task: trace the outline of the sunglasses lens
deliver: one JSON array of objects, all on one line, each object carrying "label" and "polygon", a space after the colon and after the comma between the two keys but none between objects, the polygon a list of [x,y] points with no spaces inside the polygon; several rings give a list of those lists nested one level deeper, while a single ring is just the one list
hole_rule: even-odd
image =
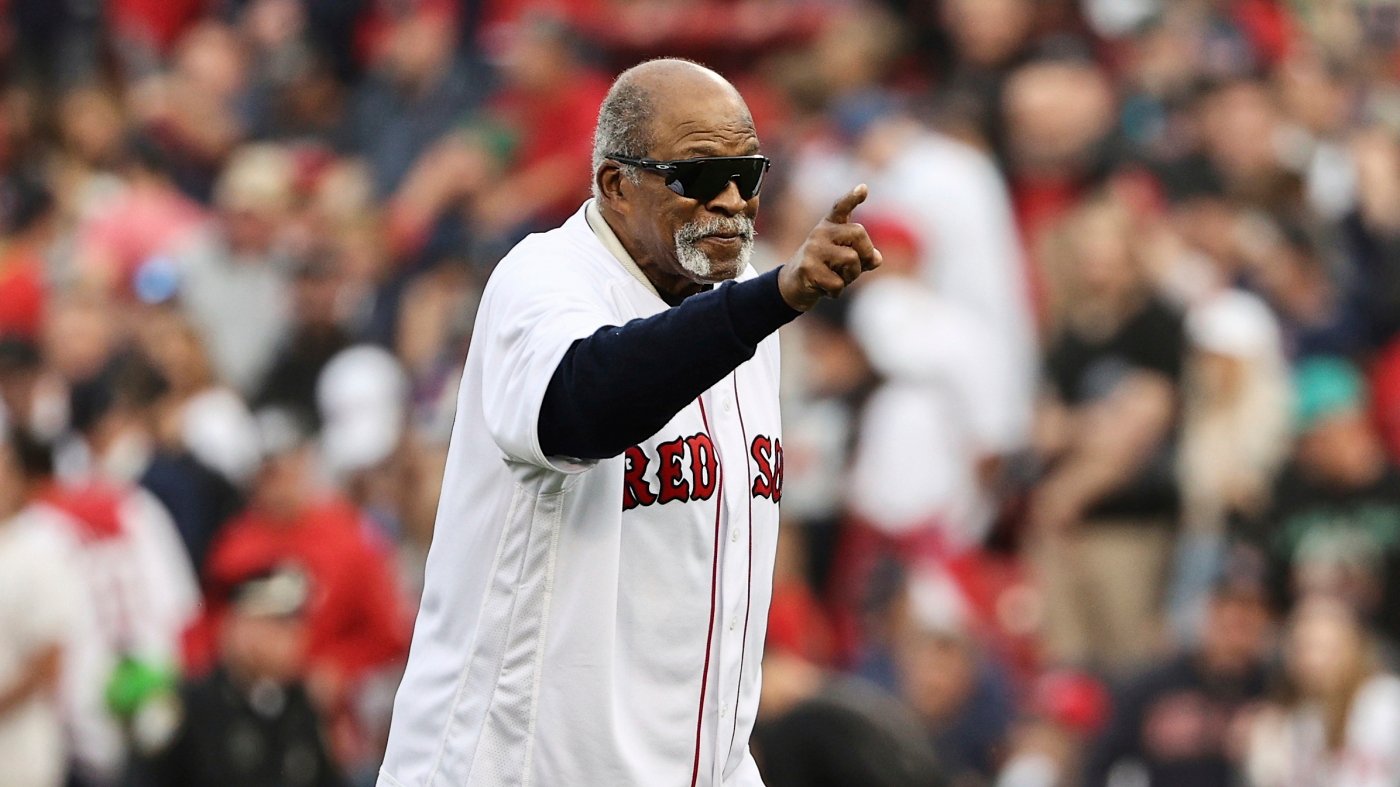
[{"label": "sunglasses lens", "polygon": [[767,164],[766,160],[761,158],[719,158],[714,159],[677,162],[677,169],[668,181],[668,187],[682,196],[704,203],[711,201],[726,189],[729,181],[735,181],[741,197],[746,200],[751,199],[759,192]]}]

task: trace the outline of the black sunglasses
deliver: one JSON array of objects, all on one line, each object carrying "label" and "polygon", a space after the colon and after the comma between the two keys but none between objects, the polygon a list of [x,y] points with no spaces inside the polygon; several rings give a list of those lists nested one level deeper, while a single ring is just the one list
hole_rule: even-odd
[{"label": "black sunglasses", "polygon": [[612,155],[607,157],[619,163],[636,167],[663,175],[668,188],[680,196],[707,204],[725,190],[729,182],[735,182],[741,197],[746,201],[758,195],[766,172],[771,166],[771,160],[761,155],[725,157],[706,157],[663,161],[659,160]]}]

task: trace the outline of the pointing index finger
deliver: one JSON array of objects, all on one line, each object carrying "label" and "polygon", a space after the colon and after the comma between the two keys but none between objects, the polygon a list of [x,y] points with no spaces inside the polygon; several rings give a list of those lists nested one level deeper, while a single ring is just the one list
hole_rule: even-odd
[{"label": "pointing index finger", "polygon": [[832,223],[843,224],[848,222],[851,214],[856,207],[866,200],[868,193],[868,187],[863,183],[854,188],[834,204],[827,217],[828,221]]}]

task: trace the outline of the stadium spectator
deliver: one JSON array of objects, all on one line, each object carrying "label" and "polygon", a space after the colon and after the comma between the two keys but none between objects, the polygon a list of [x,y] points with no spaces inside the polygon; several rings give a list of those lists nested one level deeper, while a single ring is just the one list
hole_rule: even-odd
[{"label": "stadium spectator", "polygon": [[989,367],[987,375],[992,385],[978,388],[998,417],[991,425],[988,449],[996,454],[1021,448],[1027,439],[1034,388],[1035,325],[1030,303],[1031,287],[1019,247],[1005,185],[988,157],[964,144],[925,129],[900,108],[899,99],[882,93],[863,93],[848,97],[833,109],[842,137],[821,139],[803,148],[795,162],[794,197],[810,216],[839,196],[839,183],[864,181],[870,186],[869,214],[903,225],[912,235],[917,258],[912,274],[928,283],[939,296],[960,307],[981,323],[986,346],[981,362]]},{"label": "stadium spectator", "polygon": [[1150,784],[1189,784],[1204,787],[1227,787],[1239,783],[1242,773],[1242,740],[1250,715],[1264,699],[1268,684],[1267,659],[1272,624],[1262,569],[1242,560],[1223,569],[1212,590],[1198,635],[1199,646],[1155,665],[1129,683],[1114,699],[1114,713],[1096,744],[1085,775],[1085,785],[1106,785],[1139,778]]},{"label": "stadium spectator", "polygon": [[[854,338],[845,328],[849,309],[844,301],[822,302],[784,338],[789,348],[784,358],[802,358],[801,369],[791,359],[785,362],[794,384],[787,390],[794,401],[790,407],[785,401],[785,457],[784,518],[801,529],[808,581],[816,592],[837,605],[837,617],[860,606],[864,591],[857,581],[847,582],[839,573],[848,571],[863,572],[864,566],[852,567],[845,544],[849,523],[845,517],[848,496],[845,484],[859,427],[859,410],[876,383],[868,362]],[[846,657],[857,647],[858,623],[854,620],[837,620],[839,648]],[[799,396],[790,392],[799,385],[803,386]]]},{"label": "stadium spectator", "polygon": [[315,453],[302,424],[285,411],[268,411],[259,416],[265,458],[253,486],[248,508],[226,525],[212,548],[203,576],[212,599],[196,642],[206,668],[213,655],[215,635],[224,614],[227,590],[248,576],[281,565],[294,566],[306,574],[313,590],[305,615],[306,643],[302,675],[312,696],[332,724],[332,745],[339,756],[364,757],[357,703],[368,679],[399,665],[407,650],[410,623],[387,544],[369,525],[364,514],[319,480]]},{"label": "stadium spectator", "polygon": [[1121,670],[1143,662],[1157,642],[1158,605],[1173,544],[1178,506],[1173,456],[1185,346],[1181,317],[1152,292],[1133,241],[1134,224],[1128,209],[1111,196],[1101,196],[1075,211],[1062,226],[1053,254],[1056,325],[1046,357],[1047,390],[1040,413],[1040,452],[1047,469],[1034,494],[1030,510],[1034,557],[1047,596],[1045,644],[1052,659],[1069,664]]},{"label": "stadium spectator", "polygon": [[125,361],[133,366],[127,369],[114,395],[122,402],[128,431],[126,453],[122,458],[121,477],[136,483],[156,497],[172,519],[188,554],[190,566],[204,566],[210,546],[219,530],[243,505],[243,491],[189,450],[181,441],[161,432],[161,404],[166,392],[165,382],[136,355]]},{"label": "stadium spectator", "polygon": [[1272,483],[1290,448],[1291,389],[1277,322],[1262,301],[1242,291],[1223,291],[1189,310],[1185,327],[1190,345],[1183,386],[1181,442],[1177,459],[1182,499],[1182,531],[1169,601],[1176,635],[1190,643],[1199,629],[1202,604],[1212,575],[1218,573],[1225,554],[1226,539],[1240,523],[1258,518],[1271,503]]},{"label": "stadium spectator", "polygon": [[339,303],[345,284],[345,277],[334,258],[326,253],[302,260],[292,273],[288,313],[290,323],[286,330],[278,332],[279,346],[257,394],[250,399],[254,408],[276,407],[291,410],[310,424],[320,424],[316,400],[316,385],[322,371],[333,358],[351,344],[351,337],[342,322]]},{"label": "stadium spectator", "polygon": [[138,137],[129,141],[119,169],[119,180],[110,187],[113,193],[105,195],[77,214],[72,261],[67,267],[81,287],[127,295],[132,294],[137,271],[147,264],[164,265],[159,260],[197,231],[206,220],[204,208],[178,191],[169,175],[170,163],[164,153],[148,140]]},{"label": "stadium spectator", "polygon": [[575,34],[562,22],[544,17],[523,21],[502,54],[500,91],[488,103],[486,122],[510,137],[510,152],[504,172],[489,190],[475,196],[471,210],[474,229],[490,236],[506,236],[513,240],[525,229],[553,226],[569,216],[587,194],[581,185],[588,180],[588,170],[580,163],[589,160],[591,133],[598,107],[607,91],[609,81],[584,63]]},{"label": "stadium spectator", "polygon": [[890,537],[930,531],[953,553],[973,548],[985,537],[991,518],[991,488],[997,461],[1016,447],[1007,433],[1004,392],[1017,386],[995,362],[1000,349],[990,339],[985,320],[963,303],[942,295],[918,275],[919,248],[912,232],[899,222],[866,221],[867,230],[885,257],[881,274],[853,294],[849,328],[881,382],[865,403],[852,471],[850,513]]},{"label": "stadium spectator", "polygon": [[1286,649],[1286,692],[1278,705],[1258,714],[1248,736],[1247,775],[1250,783],[1262,787],[1299,784],[1356,787],[1394,783],[1400,779],[1400,741],[1393,733],[1400,721],[1400,679],[1383,666],[1374,641],[1347,603],[1321,595],[1302,599],[1291,618]]},{"label": "stadium spectator", "polygon": [[245,488],[256,471],[259,460],[256,426],[246,403],[217,377],[196,329],[183,314],[169,307],[157,307],[143,311],[136,339],[143,355],[155,368],[167,387],[159,405],[159,433],[169,442],[181,447],[237,487]]},{"label": "stadium spectator", "polygon": [[1008,452],[1001,395],[1013,385],[997,375],[1005,371],[992,362],[998,350],[988,339],[985,323],[963,304],[941,296],[919,274],[920,251],[915,235],[902,223],[875,217],[864,224],[885,258],[879,274],[853,294],[847,317],[848,330],[877,382],[863,395],[852,449],[838,582],[842,589],[838,621],[848,638],[868,594],[872,576],[887,561],[905,568],[927,561],[973,559],[991,528],[1000,463]]},{"label": "stadium spectator", "polygon": [[[63,700],[76,762],[83,776],[104,784],[119,776],[126,740],[119,723],[130,721],[160,687],[175,681],[184,663],[185,634],[195,618],[199,595],[192,566],[174,524],[157,498],[132,482],[145,466],[146,435],[133,418],[128,399],[130,367],[113,364],[92,377],[70,385],[67,410],[73,429],[55,453],[53,445],[36,444],[27,464],[33,521],[64,545],[64,563],[76,570],[75,581],[86,611],[82,622],[70,628],[69,658],[65,661]],[[19,410],[22,421],[35,421],[34,415]],[[55,476],[55,458],[63,465],[61,476]]]},{"label": "stadium spectator", "polygon": [[1390,133],[1368,127],[1353,135],[1346,150],[1349,167],[1354,173],[1353,212],[1343,218],[1340,243],[1348,253],[1341,278],[1351,305],[1366,322],[1368,341],[1372,344],[1383,344],[1393,339],[1400,327],[1395,311],[1400,303],[1400,280],[1396,272],[1396,261],[1400,248],[1400,219],[1396,218],[1400,202],[1400,143]]},{"label": "stadium spectator", "polygon": [[230,154],[247,137],[248,129],[241,108],[247,101],[251,52],[247,42],[230,24],[206,16],[185,30],[161,69],[136,79],[127,98],[137,127],[162,156],[171,179],[183,193],[201,202],[208,202],[221,168]]},{"label": "stadium spectator", "polygon": [[373,55],[370,75],[356,88],[346,115],[345,137],[348,147],[368,159],[377,196],[383,197],[395,192],[418,158],[470,111],[478,107],[487,94],[482,65],[460,57],[455,47],[455,29],[449,2],[410,2],[388,19]]},{"label": "stadium spectator", "polygon": [[153,494],[135,483],[144,470],[142,461],[146,435],[142,426],[134,423],[127,402],[114,398],[128,393],[124,384],[110,379],[139,371],[129,366],[114,365],[97,378],[81,381],[70,388],[71,439],[58,454],[67,465],[42,477],[37,499],[65,513],[76,529],[72,534],[79,547],[74,557],[97,614],[96,621],[109,649],[119,658],[175,674],[184,662],[184,637],[198,614],[199,595],[194,568],[170,514]]},{"label": "stadium spectator", "polygon": [[1001,155],[1021,240],[1029,258],[1038,260],[1049,229],[1076,207],[1110,174],[1114,150],[1110,142],[1115,132],[1111,87],[1105,74],[1084,57],[1071,53],[1064,56],[1044,57],[1027,62],[1008,75],[1001,92],[1000,118],[1005,138]]},{"label": "stadium spectator", "polygon": [[1388,460],[1367,412],[1365,383],[1353,365],[1340,359],[1320,357],[1302,361],[1295,374],[1297,454],[1277,480],[1273,505],[1261,520],[1245,529],[1243,533],[1262,549],[1272,564],[1274,589],[1279,602],[1287,604],[1295,594],[1322,592],[1340,595],[1350,601],[1366,619],[1375,623],[1388,638],[1400,638],[1400,619],[1396,607],[1400,584],[1400,550],[1389,536],[1400,523],[1400,474]]},{"label": "stadium spectator", "polygon": [[[68,382],[65,408],[71,430],[61,443],[45,444],[46,461],[30,466],[33,503],[64,515],[52,519],[71,546],[68,562],[79,569],[80,584],[94,613],[92,625],[105,650],[119,658],[147,664],[174,674],[182,664],[184,636],[195,615],[199,598],[194,570],[175,525],[157,497],[134,483],[144,470],[148,436],[131,413],[129,376],[138,369],[114,363],[86,379]],[[0,368],[0,389],[20,388],[45,375],[34,345],[28,345],[29,361],[9,370]],[[44,404],[32,395],[11,413],[17,425],[34,424]],[[24,344],[17,345],[18,355],[26,354]]]},{"label": "stadium spectator", "polygon": [[461,118],[462,128],[441,138],[408,174],[393,201],[392,226],[395,253],[406,262],[432,263],[436,253],[455,244],[470,249],[473,254],[494,260],[525,234],[565,219],[587,195],[588,172],[578,162],[590,160],[592,127],[608,82],[584,61],[576,33],[559,18],[531,15],[501,35],[500,84],[480,109]]},{"label": "stadium spectator", "polygon": [[0,783],[8,787],[58,787],[66,782],[69,746],[65,736],[61,690],[66,659],[73,658],[71,631],[86,622],[81,580],[61,543],[35,519],[43,516],[30,508],[31,484],[23,452],[33,452],[38,446],[20,446],[14,432],[8,430],[0,435],[0,627],[0,755],[6,766],[0,770]]},{"label": "stadium spectator", "polygon": [[927,569],[915,569],[892,610],[892,659],[897,691],[922,722],[942,768],[953,785],[991,780],[1007,751],[1015,710],[1009,676],[993,654],[984,650],[977,640],[977,627],[958,588],[945,573]]},{"label": "stadium spectator", "polygon": [[115,92],[90,85],[70,91],[60,99],[56,118],[58,146],[48,171],[55,197],[56,221],[59,237],[55,247],[49,249],[48,272],[51,281],[64,287],[70,286],[77,273],[72,267],[77,228],[105,207],[112,198],[123,191],[126,184],[121,172],[127,150],[125,117]]},{"label": "stadium spectator", "polygon": [[[313,21],[316,4],[299,0],[257,0],[240,3],[238,22],[251,50],[245,118],[251,138],[331,145],[338,141],[343,106],[347,98],[346,86],[335,78],[332,54],[316,46],[310,34],[327,34],[329,30],[307,29]],[[347,9],[353,16],[356,3]]]},{"label": "stadium spectator", "polygon": [[[285,246],[285,229],[293,198],[293,159],[288,151],[270,144],[240,148],[223,171],[216,190],[217,222],[171,254],[177,291],[147,294],[146,300],[158,303],[176,294],[191,323],[198,328],[218,377],[243,395],[250,395],[261,385],[272,363],[281,337],[286,333],[291,314],[291,261]],[[249,313],[257,313],[259,320],[247,320]]]},{"label": "stadium spectator", "polygon": [[176,724],[169,734],[146,742],[145,753],[135,770],[136,787],[257,787],[276,783],[328,787],[346,784],[326,745],[321,716],[301,679],[301,667],[306,641],[305,613],[312,592],[306,575],[287,568],[276,568],[245,578],[230,589],[229,605],[220,625],[218,668],[209,676],[187,682],[172,701]]}]

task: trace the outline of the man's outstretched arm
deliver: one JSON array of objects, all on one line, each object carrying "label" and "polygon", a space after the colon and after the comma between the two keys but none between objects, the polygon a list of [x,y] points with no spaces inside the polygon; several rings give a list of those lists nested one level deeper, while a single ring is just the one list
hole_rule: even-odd
[{"label": "man's outstretched arm", "polygon": [[570,346],[547,385],[538,422],[539,445],[545,455],[597,460],[613,456],[654,434],[684,406],[752,356],[761,340],[812,306],[822,296],[836,297],[861,273],[879,266],[880,258],[861,225],[849,222],[850,213],[867,197],[863,184],[842,198],[812,232],[791,263],[745,282],[728,283],[691,297],[664,312],[619,326],[606,326]]}]

